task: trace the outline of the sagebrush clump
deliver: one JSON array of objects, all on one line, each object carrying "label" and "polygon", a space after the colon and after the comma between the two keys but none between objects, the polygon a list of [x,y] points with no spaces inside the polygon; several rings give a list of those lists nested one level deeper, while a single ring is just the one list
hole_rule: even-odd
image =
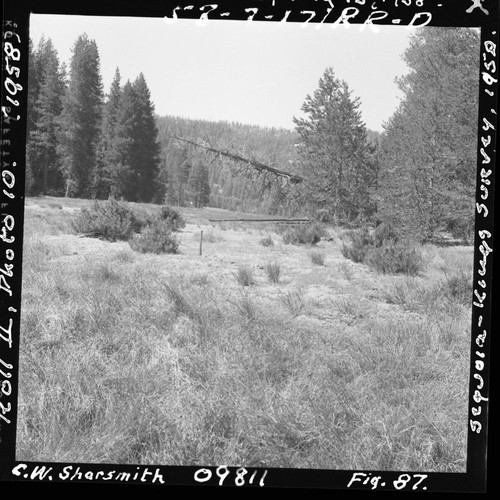
[{"label": "sagebrush clump", "polygon": [[140,230],[147,221],[141,221],[139,217],[124,203],[111,198],[103,202],[95,201],[91,208],[82,208],[80,213],[72,220],[72,227],[77,233],[96,238],[101,238],[109,241],[128,240],[134,232]]},{"label": "sagebrush clump", "polygon": [[441,289],[444,295],[449,298],[465,305],[469,304],[472,300],[473,284],[472,277],[469,272],[462,271],[458,271],[447,276],[440,284]]},{"label": "sagebrush clump", "polygon": [[373,234],[374,246],[379,247],[386,243],[390,242],[397,243],[400,239],[399,235],[393,225],[389,223],[382,223],[375,228]]},{"label": "sagebrush clump", "polygon": [[413,276],[417,275],[424,269],[424,262],[420,251],[408,241],[401,241],[396,231],[389,225],[382,224],[371,233],[366,227],[352,232],[349,236],[350,242],[342,244],[341,251],[343,256],[357,263],[365,263],[379,272],[386,274],[405,274]]},{"label": "sagebrush clump", "polygon": [[179,231],[186,226],[186,222],[182,217],[176,210],[169,206],[165,205],[161,207],[159,215],[158,214],[158,219],[167,223],[170,227],[172,231]]},{"label": "sagebrush clump", "polygon": [[292,227],[287,227],[282,236],[284,244],[305,245],[315,245],[320,242],[322,237],[326,236],[326,232],[323,225],[319,223],[315,223],[311,224],[302,224]]},{"label": "sagebrush clump", "polygon": [[274,242],[271,236],[269,234],[268,236],[261,239],[260,242],[261,245],[266,247],[273,246],[274,246]]},{"label": "sagebrush clump", "polygon": [[177,211],[168,206],[162,206],[159,213],[153,217],[141,209],[132,209],[126,203],[110,198],[109,200],[100,202],[96,200],[91,208],[82,208],[80,213],[72,221],[72,227],[78,233],[91,237],[104,239],[110,241],[128,241],[131,248],[136,251],[143,253],[178,253],[179,242],[171,233],[179,231],[187,224]]},{"label": "sagebrush clump", "polygon": [[343,243],[341,247],[341,252],[343,256],[357,263],[361,263],[365,261],[368,253],[374,246],[374,240],[372,236],[366,228],[356,230],[349,234],[350,244]]},{"label": "sagebrush clump", "polygon": [[163,220],[158,219],[144,228],[139,234],[135,234],[129,241],[130,247],[135,251],[142,253],[152,253],[156,254],[167,253],[173,254],[178,253],[179,242],[172,233],[173,232],[169,223]]},{"label": "sagebrush clump", "polygon": [[364,262],[377,271],[386,274],[406,274],[412,276],[418,275],[424,269],[424,264],[421,252],[417,249],[403,243],[385,243],[380,246],[372,249],[368,252]]}]

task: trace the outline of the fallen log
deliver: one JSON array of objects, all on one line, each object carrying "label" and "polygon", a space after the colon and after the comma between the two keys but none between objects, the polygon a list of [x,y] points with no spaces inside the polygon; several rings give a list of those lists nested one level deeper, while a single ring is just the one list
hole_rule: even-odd
[{"label": "fallen log", "polygon": [[274,218],[264,219],[251,219],[243,218],[241,219],[207,219],[211,222],[261,222],[284,223],[292,224],[303,223],[307,223],[311,222],[308,218],[285,219]]},{"label": "fallen log", "polygon": [[208,151],[224,156],[238,162],[247,164],[248,165],[260,172],[268,172],[274,174],[275,176],[284,178],[295,184],[301,183],[305,180],[300,176],[283,171],[262,163],[255,160],[251,160],[240,155],[201,144],[191,140],[175,136],[170,136],[174,139],[186,142],[197,147],[203,148]]}]

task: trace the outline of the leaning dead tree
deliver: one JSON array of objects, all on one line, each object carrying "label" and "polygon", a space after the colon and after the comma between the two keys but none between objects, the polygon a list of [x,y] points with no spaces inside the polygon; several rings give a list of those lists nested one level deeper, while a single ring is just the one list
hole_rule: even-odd
[{"label": "leaning dead tree", "polygon": [[278,178],[280,178],[295,184],[301,183],[305,180],[297,175],[289,173],[255,160],[246,158],[241,155],[234,152],[213,147],[211,145],[201,144],[192,140],[172,135],[172,138],[206,150],[219,156],[223,156],[232,160],[250,167],[261,174],[270,174]]}]

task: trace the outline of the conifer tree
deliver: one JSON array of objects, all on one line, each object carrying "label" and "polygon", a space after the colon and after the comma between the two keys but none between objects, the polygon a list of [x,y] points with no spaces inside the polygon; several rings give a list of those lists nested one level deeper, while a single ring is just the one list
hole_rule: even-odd
[{"label": "conifer tree", "polygon": [[365,125],[361,119],[359,108],[360,104],[359,99],[353,98],[346,82],[337,79],[332,68],[327,68],[312,96],[308,95],[301,109],[305,113],[305,118],[294,118],[296,129],[300,136],[298,151],[304,170],[301,174],[307,178],[304,196],[311,208],[327,210],[335,221],[351,220],[359,216],[365,215],[367,198],[366,189],[376,180],[367,158],[368,151]]},{"label": "conifer tree", "polygon": [[34,192],[44,194],[60,194],[63,189],[63,184],[60,169],[60,159],[57,151],[58,143],[58,118],[62,111],[62,100],[65,89],[65,70],[64,65],[60,65],[57,52],[49,38],[39,49],[38,62],[42,63],[38,77],[38,95],[31,111],[33,122],[30,134],[30,156],[31,170],[34,182]]},{"label": "conifer tree", "polygon": [[75,197],[88,197],[91,193],[91,183],[96,167],[96,152],[100,129],[102,109],[102,85],[100,71],[100,60],[97,46],[94,40],[90,39],[84,34],[79,36],[73,47],[68,86],[64,100],[61,121],[60,150],[62,165],[62,170],[66,184],[65,195]]},{"label": "conifer tree", "polygon": [[33,160],[32,135],[35,125],[34,105],[37,100],[40,86],[40,76],[36,70],[37,66],[38,51],[34,48],[33,40],[30,37],[29,42],[28,73],[27,113],[26,146],[26,176],[25,187],[28,195],[35,194],[36,190],[35,181],[35,175],[33,171],[34,160]]},{"label": "conifer tree", "polygon": [[128,79],[122,88],[116,112],[115,134],[111,144],[111,150],[115,153],[112,158],[107,156],[108,163],[106,168],[109,174],[110,190],[110,194],[114,197],[119,198],[123,198],[129,201],[137,201],[137,184],[138,180],[133,167],[134,130],[137,125],[135,114],[136,110],[135,95],[131,82]]},{"label": "conifer tree", "polygon": [[54,68],[54,59],[58,57],[51,41],[42,36],[36,48],[33,46],[33,42],[30,38],[29,49],[28,94],[27,105],[27,126],[26,147],[27,151],[26,166],[26,187],[28,194],[35,195],[42,193],[43,167],[40,160],[40,141],[35,142],[35,136],[39,122],[41,109],[40,92],[46,76],[54,77],[46,71],[46,67],[50,64]]},{"label": "conifer tree", "polygon": [[157,190],[156,182],[160,160],[160,146],[158,140],[158,132],[155,119],[154,111],[154,107],[150,96],[150,92],[143,74],[141,72],[132,85],[135,95],[135,110],[136,124],[133,136],[133,145],[131,165],[137,177],[138,187],[137,197],[139,201],[146,202],[151,202]]},{"label": "conifer tree", "polygon": [[428,27],[417,31],[403,57],[409,68],[409,73],[397,81],[404,96],[398,109],[385,126],[380,152],[379,211],[382,219],[390,221],[399,229],[423,241],[433,239],[440,231],[448,229],[464,239],[472,236],[474,217],[475,176],[476,168],[479,33],[475,30],[464,28],[447,28]]},{"label": "conifer tree", "polygon": [[100,139],[97,151],[97,164],[92,182],[93,188],[93,196],[99,198],[108,198],[110,194],[116,197],[121,197],[123,194],[120,187],[120,181],[117,177],[118,167],[120,158],[119,143],[117,135],[118,131],[120,106],[120,101],[122,94],[120,68],[116,68],[114,78],[112,82],[110,90],[103,108],[103,114]]},{"label": "conifer tree", "polygon": [[160,146],[157,140],[158,132],[156,125],[153,105],[150,98],[150,93],[142,72],[133,83],[127,81],[123,86],[116,115],[115,139],[113,141],[113,156],[110,160],[110,175],[112,190],[129,201],[152,202],[158,190],[157,179],[160,161]]}]

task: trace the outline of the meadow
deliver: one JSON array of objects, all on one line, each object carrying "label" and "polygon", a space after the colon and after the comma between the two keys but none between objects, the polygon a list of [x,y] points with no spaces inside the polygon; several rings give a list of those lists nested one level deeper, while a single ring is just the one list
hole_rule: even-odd
[{"label": "meadow", "polygon": [[[25,213],[17,460],[134,464],[217,465],[327,469],[359,469],[464,472],[466,463],[473,246],[421,246],[426,268],[417,276],[384,274],[345,258],[340,251],[348,230],[328,226],[328,236],[314,246],[286,244],[274,224],[230,222],[212,223],[208,219],[237,217],[243,215],[219,209],[179,209],[187,224],[179,234],[179,253],[159,255],[134,252],[127,242],[110,242],[74,234],[70,221],[89,200],[44,197],[27,199]],[[154,212],[158,207],[144,204],[143,209]],[[199,250],[203,230],[202,256]]]}]

